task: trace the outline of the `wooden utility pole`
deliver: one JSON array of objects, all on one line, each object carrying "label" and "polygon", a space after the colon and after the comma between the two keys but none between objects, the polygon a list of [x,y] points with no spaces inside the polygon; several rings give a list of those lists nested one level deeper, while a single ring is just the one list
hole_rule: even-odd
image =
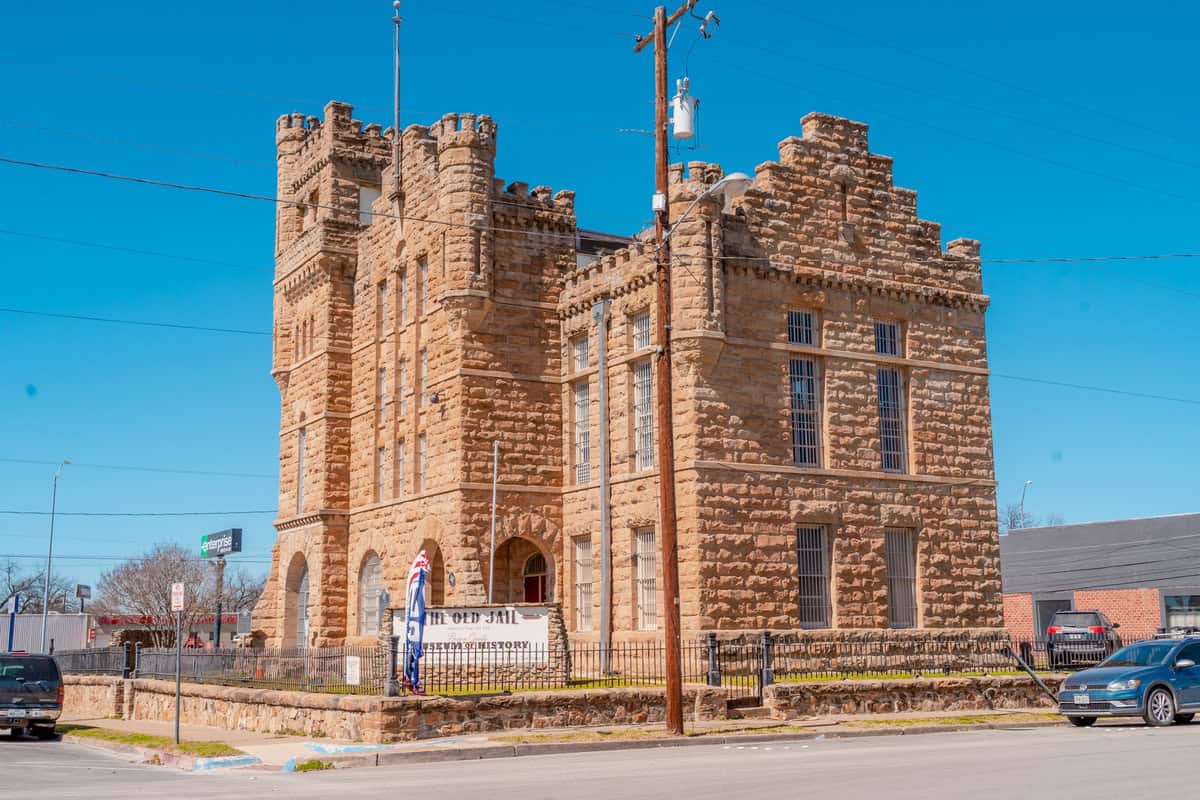
[{"label": "wooden utility pole", "polygon": [[666,693],[666,728],[670,734],[683,735],[682,682],[678,555],[676,522],[675,467],[673,430],[670,333],[671,329],[671,267],[669,237],[668,119],[667,28],[695,5],[698,0],[687,0],[668,18],[664,6],[655,8],[653,36],[638,41],[634,52],[639,52],[652,40],[654,45],[656,110],[655,115],[656,192],[654,201],[657,263],[656,267],[657,337],[656,384],[657,448],[659,479],[660,536],[663,568]]}]

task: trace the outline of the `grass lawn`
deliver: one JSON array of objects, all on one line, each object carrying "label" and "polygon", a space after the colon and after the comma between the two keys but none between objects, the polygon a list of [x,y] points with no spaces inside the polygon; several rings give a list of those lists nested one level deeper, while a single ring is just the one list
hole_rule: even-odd
[{"label": "grass lawn", "polygon": [[775,683],[797,683],[834,682],[844,680],[911,680],[916,679],[929,680],[941,678],[958,678],[971,677],[976,678],[1010,676],[1028,676],[1023,670],[993,670],[991,671],[955,671],[948,673],[937,671],[930,671],[921,673],[911,672],[906,673],[900,672],[878,673],[867,672],[837,676],[801,674],[797,675],[775,674]]},{"label": "grass lawn", "polygon": [[133,733],[105,728],[67,724],[61,724],[56,727],[59,733],[132,745],[201,757],[217,757],[243,755],[242,751],[222,742],[208,741],[182,741],[179,745],[175,745],[172,737]]},{"label": "grass lawn", "polygon": [[292,771],[299,772],[320,771],[333,769],[333,763],[326,761],[322,761],[318,759],[312,759],[305,761],[296,763]]}]

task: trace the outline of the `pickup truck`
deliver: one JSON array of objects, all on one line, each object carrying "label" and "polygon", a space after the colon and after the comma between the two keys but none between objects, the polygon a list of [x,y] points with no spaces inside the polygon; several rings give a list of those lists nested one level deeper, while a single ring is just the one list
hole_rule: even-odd
[{"label": "pickup truck", "polygon": [[18,737],[27,731],[41,739],[50,739],[55,737],[55,726],[63,708],[64,688],[60,671],[52,656],[13,653],[0,653],[0,728],[9,728],[11,736]]}]

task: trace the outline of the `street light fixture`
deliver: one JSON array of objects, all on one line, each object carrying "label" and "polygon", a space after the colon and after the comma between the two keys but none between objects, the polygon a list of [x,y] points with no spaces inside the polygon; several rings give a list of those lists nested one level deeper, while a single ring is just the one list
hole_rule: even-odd
[{"label": "street light fixture", "polygon": [[668,240],[675,230],[701,200],[719,191],[724,191],[724,197],[726,204],[743,194],[753,182],[753,178],[741,171],[728,174],[709,186],[697,196],[682,214],[674,220],[670,228],[664,234],[664,240]]},{"label": "street light fixture", "polygon": [[62,471],[63,467],[70,464],[70,460],[63,460],[54,473],[52,484],[52,496],[48,550],[46,568],[44,579],[43,604],[41,632],[41,642],[40,651],[45,654],[48,650],[46,645],[47,635],[48,611],[50,592],[54,526],[56,501],[57,483]]},{"label": "street light fixture", "polygon": [[1023,529],[1025,526],[1025,500],[1027,489],[1034,482],[1031,480],[1026,480],[1023,487],[1019,508],[1020,527]]}]

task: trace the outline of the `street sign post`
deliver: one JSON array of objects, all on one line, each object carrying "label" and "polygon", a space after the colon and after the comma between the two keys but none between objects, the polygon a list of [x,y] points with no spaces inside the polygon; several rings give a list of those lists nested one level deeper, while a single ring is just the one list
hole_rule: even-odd
[{"label": "street sign post", "polygon": [[171,592],[171,609],[176,613],[176,676],[174,741],[177,746],[180,742],[181,668],[182,640],[182,614],[184,607],[185,586],[182,582],[172,583]]},{"label": "street sign post", "polygon": [[221,645],[222,610],[223,596],[223,582],[225,562],[224,556],[233,553],[242,552],[242,530],[238,528],[233,528],[215,533],[202,536],[200,550],[202,557],[209,558],[216,557],[216,612],[214,624],[214,647],[219,649]]},{"label": "street sign post", "polygon": [[16,614],[18,613],[20,605],[20,596],[15,594],[9,598],[8,604],[9,622],[7,649],[10,653],[13,650],[16,621]]},{"label": "street sign post", "polygon": [[83,613],[85,604],[84,601],[91,598],[91,587],[87,585],[77,584],[75,590],[75,595],[80,601],[80,613]]}]

